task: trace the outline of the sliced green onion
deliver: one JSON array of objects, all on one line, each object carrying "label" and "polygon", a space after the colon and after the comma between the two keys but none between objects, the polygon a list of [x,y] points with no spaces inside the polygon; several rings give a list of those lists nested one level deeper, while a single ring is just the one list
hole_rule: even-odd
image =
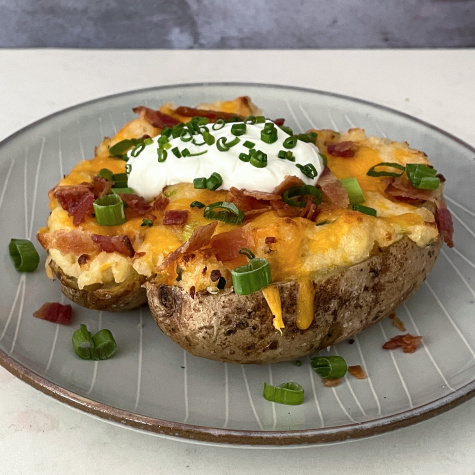
[{"label": "sliced green onion", "polygon": [[317,135],[315,132],[310,132],[306,134],[298,134],[297,137],[300,140],[307,143],[314,143],[314,145],[316,141],[318,136]]},{"label": "sliced green onion", "polygon": [[120,173],[116,174],[113,174],[112,179],[113,182],[114,180],[114,186],[117,188],[123,188],[127,187],[128,183],[128,178],[127,173]]},{"label": "sliced green onion", "polygon": [[207,188],[206,184],[207,182],[207,178],[205,177],[198,177],[200,178],[195,178],[193,181],[194,189],[205,189]]},{"label": "sliced green onion", "polygon": [[113,181],[113,172],[110,170],[106,168],[100,169],[97,175],[110,181]]},{"label": "sliced green onion", "polygon": [[257,168],[263,168],[267,166],[267,154],[259,150],[254,149],[250,149],[250,164]]},{"label": "sliced green onion", "polygon": [[317,177],[318,173],[315,167],[312,163],[305,164],[307,165],[296,164],[296,167],[300,169],[303,174],[309,178],[313,179],[313,178]]},{"label": "sliced green onion", "polygon": [[247,129],[246,124],[244,123],[236,123],[232,125],[231,129],[231,133],[236,136],[240,136],[245,134]]},{"label": "sliced green onion", "polygon": [[140,144],[134,148],[131,152],[132,157],[136,157],[144,150],[145,146],[146,145],[142,143]]},{"label": "sliced green onion", "polygon": [[220,187],[223,183],[223,182],[222,178],[220,174],[216,172],[213,172],[206,182],[206,186],[210,191],[214,191]]},{"label": "sliced green onion", "polygon": [[180,135],[180,137],[181,141],[186,142],[187,142],[191,141],[193,137],[192,132],[189,132],[191,131],[187,129],[183,129]]},{"label": "sliced green onion", "polygon": [[302,207],[302,208],[306,206],[306,201],[301,201],[291,199],[296,197],[311,196],[315,196],[313,203],[317,205],[321,203],[322,199],[322,193],[320,189],[312,185],[300,185],[291,187],[285,191],[282,198],[284,202],[292,206],[298,207]]},{"label": "sliced green onion", "polygon": [[218,130],[222,129],[225,125],[225,123],[224,119],[218,119],[213,123],[212,128],[214,130]]},{"label": "sliced green onion", "polygon": [[433,190],[437,188],[440,184],[440,179],[436,175],[437,171],[434,169],[423,164],[406,164],[406,173],[410,181],[413,186],[420,189]]},{"label": "sliced green onion", "polygon": [[251,115],[250,115],[243,119],[244,124],[249,124],[253,125],[256,124],[257,120],[255,116]]},{"label": "sliced green onion", "polygon": [[264,383],[264,387],[263,394],[264,398],[269,401],[287,405],[301,405],[304,401],[304,391],[303,387],[299,384],[294,382],[287,382],[289,383],[284,383],[276,387],[267,383]]},{"label": "sliced green onion", "polygon": [[204,210],[203,216],[208,219],[221,221],[229,224],[233,224],[238,225],[242,223],[245,217],[245,215],[243,211],[236,207],[234,203],[224,201],[210,204]]},{"label": "sliced green onion", "polygon": [[248,140],[244,142],[243,146],[249,149],[250,149],[254,148],[255,144],[254,142],[250,141],[249,142]]},{"label": "sliced green onion", "polygon": [[216,146],[218,150],[223,152],[227,151],[231,148],[236,145],[240,142],[240,138],[236,137],[232,140],[228,142],[226,138],[227,137],[220,137],[216,142]]},{"label": "sliced green onion", "polygon": [[323,165],[326,166],[328,161],[327,157],[325,157],[327,156],[321,153],[318,153],[318,154],[322,160]]},{"label": "sliced green onion", "polygon": [[241,248],[238,252],[238,254],[244,255],[248,257],[248,259],[254,259],[255,257],[254,253],[249,249],[247,248]]},{"label": "sliced green onion", "polygon": [[177,158],[181,158],[182,155],[181,154],[180,149],[179,151],[178,147],[175,147],[171,149],[171,151]]},{"label": "sliced green onion", "polygon": [[354,176],[350,178],[344,179],[340,180],[340,181],[348,193],[350,204],[362,203],[365,201],[363,193],[358,181]]},{"label": "sliced green onion", "polygon": [[121,199],[117,194],[110,194],[99,198],[93,203],[96,219],[99,225],[110,226],[118,225],[124,223],[126,220],[123,201]]},{"label": "sliced green onion", "polygon": [[311,359],[310,363],[315,372],[323,378],[334,379],[338,379],[342,377],[346,374],[347,370],[347,364],[343,357],[339,356],[333,356],[323,357],[319,356]]},{"label": "sliced green onion", "polygon": [[130,174],[132,170],[132,164],[127,163],[125,169],[127,174]]},{"label": "sliced green onion", "polygon": [[167,158],[168,153],[166,149],[160,148],[158,148],[157,151],[157,161],[160,163],[165,162],[165,161]]},{"label": "sliced green onion", "polygon": [[[162,135],[158,138],[157,143],[159,147],[162,146],[162,147],[167,144],[169,143],[169,139],[166,135]],[[144,143],[148,144],[145,142],[144,142]]]},{"label": "sliced green onion", "polygon": [[[376,165],[375,165],[368,170],[367,176],[376,177],[386,176],[391,177],[398,177],[402,176],[405,170],[404,166],[394,162],[382,162]],[[376,170],[377,167],[381,167],[394,168],[401,171],[401,173],[396,172],[392,172],[383,170],[379,171]]]},{"label": "sliced green onion", "polygon": [[183,242],[185,242],[190,238],[193,233],[194,229],[199,226],[199,222],[188,222],[190,223],[186,223],[183,227],[181,238]]},{"label": "sliced green onion", "polygon": [[326,220],[316,223],[316,226],[320,226],[325,225],[330,223],[330,221],[329,220]]},{"label": "sliced green onion", "polygon": [[238,156],[241,161],[248,162],[252,159],[251,158],[250,154],[247,154],[243,152],[238,155],[240,156]]},{"label": "sliced green onion", "polygon": [[270,123],[267,123],[263,130],[262,129],[260,137],[262,141],[268,144],[271,144],[277,141],[278,135],[277,130],[274,124]]},{"label": "sliced green onion", "polygon": [[177,276],[176,279],[177,283],[178,282],[182,280],[183,276],[183,271],[177,264],[176,269]]},{"label": "sliced green onion", "polygon": [[282,159],[286,159],[290,161],[295,162],[295,158],[292,151],[288,150],[280,150],[278,153],[278,158]]},{"label": "sliced green onion", "polygon": [[376,209],[359,204],[353,204],[352,209],[361,213],[376,217],[377,216],[377,212]]},{"label": "sliced green onion", "polygon": [[38,253],[32,242],[26,239],[16,239],[12,238],[9,244],[9,253],[12,260],[17,271],[24,272],[31,272],[37,269],[40,261],[40,258]]},{"label": "sliced green onion", "polygon": [[145,139],[144,142],[145,145],[151,145],[153,143],[153,139],[150,137],[149,137]]},{"label": "sliced green onion", "polygon": [[129,149],[133,146],[135,145],[133,141],[129,139],[126,139],[119,142],[118,142],[111,147],[109,149],[109,154],[112,156],[121,156]]},{"label": "sliced green onion", "polygon": [[206,144],[210,146],[214,144],[215,142],[215,137],[206,129],[207,130],[203,130],[202,135],[204,140]]},{"label": "sliced green onion", "polygon": [[294,135],[293,134],[293,132],[291,128],[287,126],[283,125],[279,126],[281,130],[282,130],[290,136]]},{"label": "sliced green onion", "polygon": [[198,207],[196,208],[201,209],[205,207],[206,205],[203,203],[199,201],[193,201],[190,205],[191,208]]},{"label": "sliced green onion", "polygon": [[289,149],[291,149],[295,147],[296,146],[298,141],[297,137],[292,135],[292,136],[286,138],[283,143],[283,147]]},{"label": "sliced green onion", "polygon": [[74,332],[72,338],[73,347],[77,355],[81,358],[87,360],[105,360],[110,358],[117,352],[117,344],[110,330],[106,329],[102,329],[93,336],[87,329],[86,325],[81,324],[79,329]]},{"label": "sliced green onion", "polygon": [[271,271],[269,262],[265,259],[259,258],[251,258],[247,265],[236,268],[231,271],[233,284],[235,293],[239,295],[249,295],[269,285],[272,281]]},{"label": "sliced green onion", "polygon": [[149,219],[144,218],[142,221],[141,227],[142,226],[147,226],[149,227],[153,226],[153,221]]}]

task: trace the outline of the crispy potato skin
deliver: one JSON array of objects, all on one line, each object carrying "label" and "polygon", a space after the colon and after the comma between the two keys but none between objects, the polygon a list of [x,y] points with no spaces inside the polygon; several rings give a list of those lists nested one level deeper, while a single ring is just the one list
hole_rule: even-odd
[{"label": "crispy potato skin", "polygon": [[192,354],[210,359],[238,363],[266,363],[290,360],[310,354],[351,337],[389,314],[420,287],[433,266],[442,246],[442,238],[425,248],[421,248],[406,237],[387,248],[379,250],[366,261],[352,266],[320,282],[313,282],[316,289],[314,301],[314,321],[307,330],[299,330],[296,325],[298,285],[294,280],[277,284],[281,297],[285,327],[281,334],[274,329],[272,322],[273,317],[261,291],[245,296],[237,295],[228,289],[217,295],[198,293],[193,298],[182,288],[145,283],[150,308],[156,322],[165,334]]},{"label": "crispy potato skin", "polygon": [[61,289],[64,295],[77,304],[90,309],[114,312],[121,312],[135,308],[146,303],[147,299],[145,290],[142,286],[143,282],[137,274],[136,279],[131,279],[119,284],[115,283],[109,286],[103,285],[81,289],[78,288],[76,279],[66,275],[58,265],[52,260],[49,265],[61,284]]}]

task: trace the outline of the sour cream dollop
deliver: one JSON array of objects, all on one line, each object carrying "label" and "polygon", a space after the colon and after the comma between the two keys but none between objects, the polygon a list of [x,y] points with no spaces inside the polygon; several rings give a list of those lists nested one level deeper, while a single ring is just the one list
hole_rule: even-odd
[{"label": "sour cream dollop", "polygon": [[[154,137],[149,145],[128,152],[128,185],[148,201],[154,199],[166,186],[182,183],[192,183],[195,178],[209,178],[214,171],[220,174],[223,182],[219,189],[227,190],[234,187],[251,191],[272,192],[276,186],[283,182],[287,175],[296,176],[309,185],[315,185],[324,167],[317,148],[314,144],[298,140],[294,148],[284,148],[283,141],[291,136],[276,125],[277,140],[270,144],[261,140],[261,133],[266,123],[247,124],[245,133],[236,137],[231,131],[232,127],[236,122],[220,124],[220,128],[212,124],[200,125],[200,131],[206,130],[216,139],[212,145],[205,144],[201,134],[193,135],[193,140],[183,141],[181,137],[169,138],[165,161],[158,161],[158,149],[164,147],[158,143],[161,136]],[[239,158],[240,154],[250,154],[249,142],[255,144],[253,148],[267,154],[267,166],[259,168]],[[229,143],[238,137],[239,142],[225,151],[218,150],[218,142],[223,138]],[[312,178],[305,175],[297,165],[304,166],[312,164],[318,175]],[[291,151],[295,161],[279,158],[278,155],[280,150]],[[176,148],[182,153],[187,148],[191,155],[178,157],[171,151]]]}]

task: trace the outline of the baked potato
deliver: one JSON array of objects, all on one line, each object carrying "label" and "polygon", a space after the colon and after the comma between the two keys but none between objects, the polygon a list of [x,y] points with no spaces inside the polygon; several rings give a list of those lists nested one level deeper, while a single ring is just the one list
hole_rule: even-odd
[{"label": "baked potato", "polygon": [[[342,132],[319,130],[296,135],[281,122],[266,120],[247,96],[235,100],[201,105],[194,109],[166,104],[156,111],[143,106],[134,109],[140,116],[123,127],[113,138],[106,138],[96,150],[96,158],[79,163],[50,193],[50,214],[47,226],[38,231],[38,240],[49,253],[47,273],[58,278],[66,296],[83,307],[120,312],[147,303],[155,320],[164,333],[192,354],[212,359],[240,363],[264,363],[294,359],[347,339],[388,315],[420,286],[435,263],[443,242],[453,246],[451,218],[443,199],[444,178],[436,173],[424,153],[410,148],[408,144],[367,136],[361,128]],[[100,214],[102,203],[114,216],[110,222]]]}]

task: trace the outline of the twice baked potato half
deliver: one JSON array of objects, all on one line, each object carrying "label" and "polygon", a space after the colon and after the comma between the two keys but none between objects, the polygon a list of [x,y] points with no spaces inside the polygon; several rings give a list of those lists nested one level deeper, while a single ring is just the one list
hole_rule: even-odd
[{"label": "twice baked potato half", "polygon": [[93,310],[124,311],[148,302],[152,315],[163,332],[192,354],[212,359],[240,363],[264,363],[295,359],[346,339],[391,313],[421,285],[433,266],[444,240],[452,246],[452,221],[443,199],[443,177],[437,174],[424,153],[410,148],[408,144],[367,136],[361,128],[342,132],[323,130],[295,133],[280,121],[265,119],[248,97],[190,108],[167,104],[156,110],[138,106],[139,118],[125,125],[113,139],[106,139],[96,150],[96,157],[79,163],[50,193],[50,214],[47,226],[38,232],[38,240],[49,253],[48,270],[58,278],[66,297]]}]

